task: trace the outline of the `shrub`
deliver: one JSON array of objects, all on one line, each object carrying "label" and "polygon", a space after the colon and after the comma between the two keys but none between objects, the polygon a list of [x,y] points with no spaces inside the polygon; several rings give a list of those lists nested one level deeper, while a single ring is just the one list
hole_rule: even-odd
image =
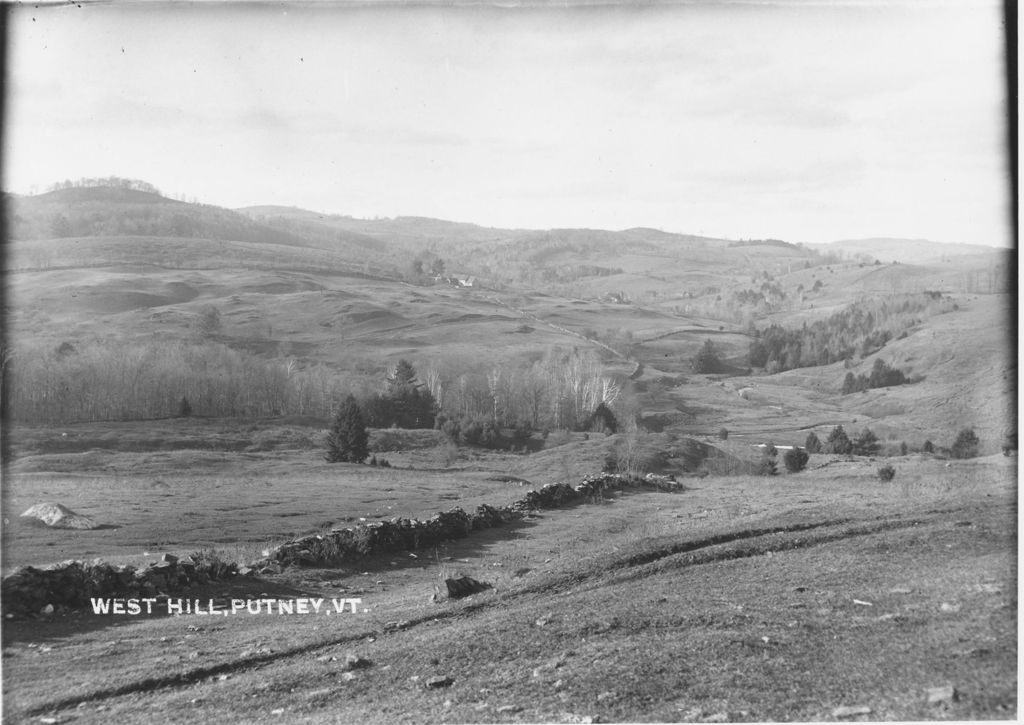
[{"label": "shrub", "polygon": [[923,451],[926,453],[934,453],[934,446],[931,440],[926,440],[923,445]]},{"label": "shrub", "polygon": [[807,437],[804,448],[808,453],[817,454],[822,452],[822,445],[820,440],[813,431]]},{"label": "shrub", "polygon": [[728,439],[729,431],[724,427],[719,430],[718,434],[718,438],[723,441]]},{"label": "shrub", "polygon": [[891,481],[895,475],[895,469],[890,465],[886,465],[878,468],[877,475],[880,481],[886,482]]},{"label": "shrub", "polygon": [[493,421],[489,419],[473,418],[463,418],[460,424],[461,431],[460,438],[463,443],[485,447],[490,447],[496,443],[499,437],[499,432],[497,427]]},{"label": "shrub", "polygon": [[876,455],[881,447],[876,435],[868,428],[865,428],[853,443],[853,453],[857,455],[872,456]]},{"label": "shrub", "polygon": [[775,458],[764,454],[758,465],[758,475],[767,476],[774,476],[778,474],[777,464]]},{"label": "shrub", "polygon": [[517,421],[512,428],[511,435],[514,442],[525,446],[525,443],[532,437],[532,426],[526,421]]},{"label": "shrub", "polygon": [[770,458],[774,458],[777,454],[777,449],[772,441],[766,444],[764,450],[764,454]]},{"label": "shrub", "polygon": [[191,416],[192,412],[192,408],[187,398],[188,397],[183,396],[180,402],[178,410],[178,417],[187,417]]},{"label": "shrub", "polygon": [[789,450],[785,453],[783,458],[786,469],[791,473],[795,473],[804,470],[809,460],[809,454],[804,450],[800,448],[794,448]]},{"label": "shrub", "polygon": [[457,443],[461,437],[461,426],[459,420],[444,418],[439,428],[450,441]]},{"label": "shrub", "polygon": [[951,449],[951,454],[954,458],[963,459],[976,457],[978,454],[979,439],[972,429],[967,428],[960,431]]},{"label": "shrub", "polygon": [[605,402],[600,402],[589,418],[584,424],[583,428],[587,430],[609,434],[613,434],[617,432],[619,425],[616,418],[611,410]]},{"label": "shrub", "polygon": [[337,412],[327,439],[327,452],[324,458],[329,462],[354,462],[359,463],[365,460],[369,454],[368,445],[368,435],[362,412],[354,397],[350,393],[342,403]]},{"label": "shrub", "polygon": [[900,455],[905,457],[908,453],[908,448],[907,444],[904,440],[900,445]]}]

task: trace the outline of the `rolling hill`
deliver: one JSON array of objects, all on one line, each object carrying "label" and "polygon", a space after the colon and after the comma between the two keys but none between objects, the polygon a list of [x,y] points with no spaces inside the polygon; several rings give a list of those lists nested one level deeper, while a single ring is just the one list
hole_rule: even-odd
[{"label": "rolling hill", "polygon": [[[736,429],[802,431],[815,422],[867,419],[889,432],[919,439],[936,436],[959,420],[984,428],[991,447],[1006,421],[971,415],[980,399],[992,404],[1006,395],[1016,373],[1005,351],[1005,297],[970,293],[991,291],[983,280],[1006,279],[1005,255],[966,245],[948,246],[917,240],[906,248],[921,260],[940,260],[958,252],[957,263],[884,264],[845,260],[777,240],[730,241],[640,228],[621,231],[574,229],[506,230],[414,217],[362,220],[287,207],[261,206],[235,211],[175,201],[147,191],[101,187],[63,189],[38,196],[9,199],[14,239],[8,254],[12,346],[42,349],[99,340],[121,345],[145,344],[148,339],[194,341],[200,315],[213,308],[221,321],[211,340],[266,360],[288,360],[300,370],[322,365],[365,384],[400,357],[457,373],[529,366],[553,347],[590,349],[623,375],[642,363],[629,404],[687,432]],[[847,367],[807,367],[776,375],[744,376],[751,329],[773,323],[795,328],[825,318],[859,300],[937,292],[957,299],[962,312],[921,321],[906,340],[892,341],[879,354],[925,378],[923,384],[858,396],[820,397],[838,389]],[[733,369],[726,397],[716,400],[705,376],[689,376],[689,360],[706,339],[713,339]],[[476,276],[474,288],[461,288],[411,272],[408,261],[416,255],[444,260],[450,272]],[[733,393],[744,389],[779,390],[788,404],[757,406]],[[828,245],[848,252],[892,249],[900,240],[882,239]],[[76,236],[51,236],[65,221]],[[853,363],[857,372],[871,366],[871,356]],[[688,381],[674,386],[662,382],[681,375]],[[989,350],[983,359],[972,359],[971,350]]]},{"label": "rolling hill", "polygon": [[[4,579],[4,708],[14,720],[149,722],[157,711],[175,721],[541,722],[1009,718],[1016,712],[1016,479],[1013,458],[998,454],[1016,435],[1016,364],[1006,255],[915,243],[917,261],[893,263],[769,239],[737,241],[638,229],[503,230],[415,217],[363,220],[274,205],[231,210],[171,200],[144,189],[102,187],[7,199],[13,239],[7,244],[3,534],[3,572],[73,558],[144,567],[160,607],[181,593],[215,615],[114,617],[93,612],[61,588],[19,593],[17,575]],[[437,544],[357,551],[293,566],[270,562],[268,553],[289,540],[324,541],[326,532],[349,529],[354,541],[383,522],[432,527],[442,510],[489,511],[611,467],[633,486],[539,509]],[[325,462],[326,428],[345,394],[370,402],[398,360],[408,359],[443,411],[442,430],[376,426],[368,432],[373,465]],[[880,443],[874,454],[814,453],[805,469],[767,474],[758,445],[801,446],[812,432],[823,440],[839,424],[854,437],[870,427]],[[364,608],[339,617],[230,615],[234,598],[275,603],[297,599],[356,598]],[[55,530],[19,515],[49,499],[100,523],[96,530]],[[846,378],[871,375],[878,360],[906,374],[909,383],[843,394]],[[107,595],[133,576],[121,567],[93,581],[74,563],[38,575],[77,578]],[[188,571],[188,558],[237,575],[173,588],[162,571]],[[980,437],[979,458],[954,460],[947,449],[967,426]],[[443,597],[448,581],[467,575],[489,586],[465,599]],[[450,423],[495,427],[491,443],[451,433]],[[670,493],[628,476],[649,473],[676,477]],[[717,361],[702,373],[692,363],[710,342]],[[608,402],[614,427],[596,416],[595,401]],[[11,591],[33,606],[8,612]]]}]

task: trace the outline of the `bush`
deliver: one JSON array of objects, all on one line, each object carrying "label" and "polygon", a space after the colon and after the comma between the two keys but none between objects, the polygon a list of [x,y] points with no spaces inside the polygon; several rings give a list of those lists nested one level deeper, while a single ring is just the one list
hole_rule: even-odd
[{"label": "bush", "polygon": [[900,443],[900,454],[901,456],[905,456],[907,455],[909,450],[906,442],[905,441]]},{"label": "bush", "polygon": [[190,417],[192,413],[192,408],[187,398],[188,397],[183,396],[180,402],[178,410],[178,417]]},{"label": "bush", "polygon": [[789,450],[785,453],[783,458],[786,469],[793,474],[804,470],[809,460],[809,454],[804,450],[800,448],[794,448]]},{"label": "bush", "polygon": [[978,456],[979,439],[972,429],[967,428],[960,431],[951,449],[951,454],[954,458],[963,459],[972,458]]},{"label": "bush", "polygon": [[853,443],[853,453],[857,455],[872,456],[877,455],[880,449],[880,444],[876,436],[869,428],[865,428]]},{"label": "bush", "polygon": [[890,465],[886,465],[879,468],[877,472],[877,475],[880,481],[887,482],[892,480],[895,475],[895,469]]},{"label": "bush", "polygon": [[617,432],[619,425],[617,420],[613,413],[606,403],[600,402],[583,426],[584,430],[613,434]]},{"label": "bush", "polygon": [[931,440],[926,440],[923,445],[923,451],[926,453],[934,453],[934,446]]},{"label": "bush", "polygon": [[775,458],[767,455],[763,456],[758,465],[758,475],[767,476],[774,476],[778,474],[777,464]]},{"label": "bush", "polygon": [[718,438],[723,441],[728,439],[729,431],[724,427],[719,430],[718,434]]},{"label": "bush", "polygon": [[327,439],[327,452],[324,458],[329,462],[351,462],[360,463],[368,457],[368,435],[362,412],[354,397],[350,394],[345,399],[337,412]]},{"label": "bush", "polygon": [[822,444],[820,440],[813,431],[807,437],[804,448],[809,454],[818,454],[822,452]]}]

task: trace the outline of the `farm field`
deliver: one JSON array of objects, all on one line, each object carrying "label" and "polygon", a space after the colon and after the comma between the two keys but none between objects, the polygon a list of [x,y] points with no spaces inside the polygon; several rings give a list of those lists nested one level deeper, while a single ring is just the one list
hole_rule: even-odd
[{"label": "farm field", "polygon": [[[65,426],[59,430],[23,432],[24,447],[52,452],[23,456],[10,466],[3,499],[5,570],[28,564],[38,565],[73,558],[102,558],[129,563],[154,560],[166,552],[182,554],[213,547],[231,560],[256,560],[264,548],[298,536],[365,521],[401,517],[427,519],[439,510],[460,506],[470,511],[482,502],[500,506],[523,496],[524,486],[551,482],[560,473],[536,471],[537,481],[521,481],[504,473],[524,455],[494,453],[475,456],[441,447],[442,437],[435,431],[376,431],[372,440],[375,449],[392,467],[326,463],[323,459],[323,431],[308,427],[264,425],[242,429],[233,421],[170,421],[148,425]],[[18,515],[39,501],[57,501],[101,524],[100,530],[56,532]],[[574,463],[581,472],[599,469],[601,454],[591,445],[591,461]]]}]

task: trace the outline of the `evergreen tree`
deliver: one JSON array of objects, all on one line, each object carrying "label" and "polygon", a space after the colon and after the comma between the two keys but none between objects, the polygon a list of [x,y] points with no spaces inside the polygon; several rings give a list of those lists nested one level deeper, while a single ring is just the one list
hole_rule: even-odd
[{"label": "evergreen tree", "polygon": [[710,339],[707,339],[698,354],[694,357],[692,362],[693,370],[697,373],[707,374],[716,372],[720,369],[721,363],[713,344]]},{"label": "evergreen tree", "polygon": [[325,457],[328,462],[351,462],[360,463],[366,459],[369,454],[368,445],[368,436],[362,412],[354,397],[350,393],[339,407],[327,439],[327,452]]},{"label": "evergreen tree", "polygon": [[183,396],[180,402],[178,412],[178,417],[187,417],[191,416],[192,412],[192,408],[187,398],[188,397]]},{"label": "evergreen tree", "polygon": [[387,378],[387,392],[392,395],[399,394],[417,386],[416,373],[415,368],[407,360],[401,359],[397,364],[395,369]]},{"label": "evergreen tree", "polygon": [[978,453],[979,440],[973,429],[968,428],[960,431],[951,449],[951,452],[954,458],[964,459],[976,457]]},{"label": "evergreen tree", "polygon": [[931,440],[926,440],[923,445],[923,451],[926,453],[934,453],[934,445]]},{"label": "evergreen tree", "polygon": [[819,439],[814,432],[808,434],[805,444],[805,448],[808,453],[817,454],[822,452],[822,445]]},{"label": "evergreen tree", "polygon": [[417,379],[415,368],[407,361],[403,359],[398,362],[395,369],[387,377],[385,391],[373,397],[369,404],[368,417],[371,424],[377,427],[428,428],[434,425],[437,412],[437,404],[432,394]]},{"label": "evergreen tree", "polygon": [[865,428],[853,443],[853,452],[858,455],[872,456],[877,454],[880,448],[880,444],[876,436],[869,428]]},{"label": "evergreen tree", "polygon": [[840,425],[835,427],[829,435],[826,444],[826,448],[827,452],[838,454],[847,454],[852,453],[853,445],[842,426]]}]

